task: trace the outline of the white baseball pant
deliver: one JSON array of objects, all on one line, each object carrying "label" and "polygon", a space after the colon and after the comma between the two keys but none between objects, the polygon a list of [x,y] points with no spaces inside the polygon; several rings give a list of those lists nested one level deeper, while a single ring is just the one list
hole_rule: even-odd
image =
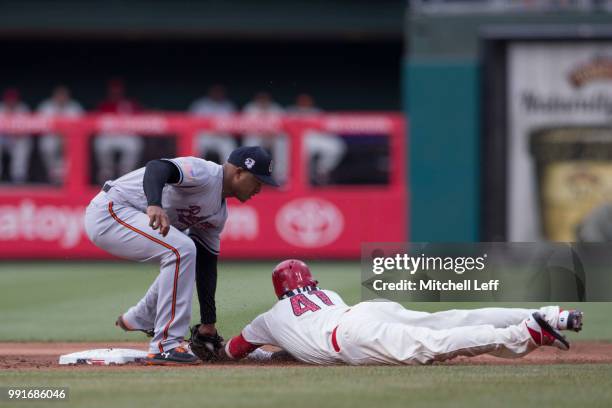
[{"label": "white baseball pant", "polygon": [[470,310],[451,310],[434,313],[411,311],[394,302],[362,302],[351,308],[341,319],[337,328],[336,338],[340,356],[345,363],[353,365],[382,364],[429,364],[436,361],[443,361],[459,356],[473,356],[486,353],[505,358],[515,358],[525,355],[536,348],[527,329],[522,322],[537,310],[541,311],[552,326],[556,327],[560,308],[554,306],[546,307],[536,310],[512,308],[489,308]]}]

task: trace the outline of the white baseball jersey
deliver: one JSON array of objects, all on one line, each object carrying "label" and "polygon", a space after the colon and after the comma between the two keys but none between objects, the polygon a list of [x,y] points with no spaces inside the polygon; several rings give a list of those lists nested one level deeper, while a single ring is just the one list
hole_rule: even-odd
[{"label": "white baseball jersey", "polygon": [[452,310],[434,313],[411,311],[394,302],[361,302],[349,308],[336,293],[325,290],[316,290],[308,293],[301,293],[279,301],[272,309],[260,315],[243,329],[240,335],[232,338],[225,346],[226,354],[231,358],[238,359],[246,356],[261,345],[268,344],[280,347],[298,360],[308,363],[322,365],[344,363],[354,365],[383,364],[429,364],[435,361],[444,361],[459,356],[473,356],[486,353],[505,358],[516,358],[535,350],[537,346],[525,322],[538,310],[552,327],[558,327],[559,308],[554,306],[532,309],[489,308],[468,310]]},{"label": "white baseball jersey", "polygon": [[[168,184],[163,188],[162,199],[162,206],[166,210],[171,225],[181,231],[188,231],[189,235],[208,249],[212,254],[218,254],[220,247],[220,235],[228,216],[226,202],[222,195],[223,167],[213,162],[194,157],[181,157],[172,159],[164,159],[176,165],[180,172],[180,178],[177,184]],[[120,202],[125,203],[145,213],[147,206],[147,201],[143,187],[143,179],[145,168],[140,168],[125,175],[116,180],[108,182],[113,188],[107,193],[111,199]]]},{"label": "white baseball jersey", "polygon": [[341,362],[332,343],[332,333],[338,324],[339,319],[349,308],[337,293],[327,290],[316,290],[310,292],[300,293],[278,301],[270,310],[260,315],[244,328],[242,332],[242,338],[252,345],[262,345],[267,344],[280,347],[301,361],[313,364],[332,364]]}]

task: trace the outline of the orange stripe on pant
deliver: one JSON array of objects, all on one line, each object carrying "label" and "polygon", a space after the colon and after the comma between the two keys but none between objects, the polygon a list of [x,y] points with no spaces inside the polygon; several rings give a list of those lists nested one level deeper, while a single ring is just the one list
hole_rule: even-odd
[{"label": "orange stripe on pant", "polygon": [[119,218],[113,210],[113,202],[111,201],[108,208],[110,214],[113,219],[123,226],[143,236],[148,239],[161,245],[173,252],[177,259],[175,267],[172,301],[171,318],[164,328],[163,335],[163,339],[158,344],[160,352],[164,352],[162,342],[167,340],[169,328],[175,317],[176,299],[178,280],[180,265],[180,255],[177,249],[166,243],[134,227]]}]

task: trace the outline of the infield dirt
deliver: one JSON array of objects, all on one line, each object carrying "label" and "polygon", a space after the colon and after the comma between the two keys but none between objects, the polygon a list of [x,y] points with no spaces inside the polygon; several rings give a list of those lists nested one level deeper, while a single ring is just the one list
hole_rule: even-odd
[{"label": "infield dirt", "polygon": [[[19,370],[53,369],[60,370],[120,370],[124,368],[161,369],[166,369],[170,367],[151,367],[138,364],[128,364],[121,366],[59,365],[58,360],[60,355],[84,350],[113,347],[146,350],[148,343],[140,342],[117,342],[113,343],[91,342],[33,342],[29,343],[9,342],[2,342],[0,346],[0,369]],[[519,365],[570,364],[597,364],[612,363],[612,343],[602,342],[585,342],[573,342],[571,350],[566,352],[550,347],[543,347],[522,358],[516,359],[503,359],[485,355],[471,358],[461,357],[438,364],[449,365]],[[250,367],[257,365],[275,366],[302,365],[301,363],[255,363],[250,361],[207,364],[202,363],[202,369],[210,369],[241,366]],[[181,367],[172,367],[172,369],[181,369]]]}]

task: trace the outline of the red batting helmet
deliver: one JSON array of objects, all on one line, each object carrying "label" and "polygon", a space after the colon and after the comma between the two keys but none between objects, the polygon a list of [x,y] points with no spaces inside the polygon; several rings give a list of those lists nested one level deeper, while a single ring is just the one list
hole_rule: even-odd
[{"label": "red batting helmet", "polygon": [[319,283],[313,278],[309,268],[305,263],[299,260],[291,259],[280,263],[273,269],[272,278],[275,293],[280,300],[287,292],[295,290],[295,289],[310,286],[315,286]]}]

